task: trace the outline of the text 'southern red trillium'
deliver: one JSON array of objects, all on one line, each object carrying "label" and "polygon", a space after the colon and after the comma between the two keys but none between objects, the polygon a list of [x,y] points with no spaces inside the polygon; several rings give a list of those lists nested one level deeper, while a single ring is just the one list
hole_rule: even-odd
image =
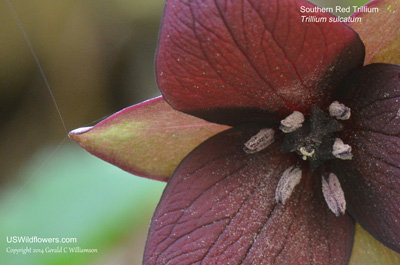
[{"label": "text 'southern red trillium'", "polygon": [[[354,221],[358,222],[378,240],[393,250],[400,251],[400,65],[376,64],[364,66],[364,46],[357,34],[347,24],[326,22],[314,23],[301,23],[300,7],[314,8],[313,4],[300,0],[256,0],[234,1],[210,0],[167,0],[160,36],[156,60],[157,81],[166,102],[174,109],[208,121],[233,127],[210,127],[202,136],[205,141],[186,156],[172,174],[152,220],[144,256],[144,264],[348,264],[351,254],[354,235]],[[282,148],[287,137],[279,129],[279,122],[296,110],[308,117],[316,107],[324,112],[335,99],[351,108],[351,118],[343,122],[336,136],[352,147],[352,160],[326,159],[315,168],[294,152],[284,152]],[[347,203],[346,213],[337,217],[326,205],[321,187],[321,177],[334,173],[341,183]],[[276,188],[287,169],[295,166],[301,170],[301,179],[285,205],[276,202]],[[253,153],[244,152],[244,144],[263,128],[275,129],[274,142],[263,150]],[[164,109],[168,117],[184,121],[167,109],[160,98],[135,107],[131,111],[140,113],[147,108]],[[90,146],[89,151],[106,160],[119,164],[118,150],[106,150],[107,155]],[[138,168],[124,163],[123,168],[134,173],[152,172],[149,177],[166,179],[153,168]],[[130,112],[124,111],[90,130],[100,130]],[[185,133],[198,133],[197,127],[202,121],[194,125],[181,126]],[[328,13],[314,12],[315,17],[334,17]],[[158,136],[176,139],[176,135],[168,135],[167,129]],[[157,122],[146,129],[161,128]],[[142,158],[151,161],[151,155]],[[159,117],[149,116],[158,121]]]},{"label": "text 'southern red trillium'", "polygon": [[[376,65],[363,68],[353,75],[348,74],[363,65],[364,47],[357,34],[347,25],[340,23],[301,23],[300,6],[313,7],[310,3],[303,1],[168,1],[166,5],[156,60],[158,84],[165,99],[175,109],[218,123],[236,125],[245,122],[263,122],[271,126],[296,110],[309,115],[312,104],[326,110],[340,87],[342,94],[340,99],[352,109],[353,117],[345,126],[346,141],[355,147],[355,160],[335,162],[335,171],[342,181],[349,204],[349,213],[378,239],[395,250],[400,251],[400,202],[399,197],[400,127],[399,106],[400,87],[398,66]],[[329,164],[311,173],[307,163],[302,163],[302,181],[288,205],[276,205],[274,197],[277,182],[287,168],[300,162],[289,155],[281,153],[278,140],[264,152],[251,155],[243,153],[243,144],[258,131],[251,127],[236,127],[220,134],[202,144],[183,161],[172,176],[153,218],[145,255],[146,264],[189,264],[200,262],[211,264],[230,262],[237,264],[346,264],[350,257],[354,228],[353,222],[349,216],[335,217],[323,202],[320,177],[332,170]],[[331,17],[325,13],[315,13],[319,17]],[[346,76],[350,76],[343,85],[338,85]]]},{"label": "text 'southern red trillium'", "polygon": [[[362,65],[364,56],[364,47],[358,36],[350,27],[340,23],[301,23],[300,6],[316,7],[305,1],[262,1],[258,0],[238,1],[178,1],[168,0],[166,6],[160,36],[156,61],[158,85],[165,99],[173,108],[217,123],[230,124],[255,121],[267,122],[280,120],[295,110],[308,113],[312,104],[325,107],[330,103],[332,93],[339,83],[351,70]],[[314,13],[318,17],[334,17],[326,13]]]}]

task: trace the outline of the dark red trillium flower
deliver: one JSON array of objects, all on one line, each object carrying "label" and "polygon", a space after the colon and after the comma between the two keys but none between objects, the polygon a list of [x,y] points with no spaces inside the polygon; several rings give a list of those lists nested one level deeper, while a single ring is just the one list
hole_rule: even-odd
[{"label": "dark red trillium flower", "polygon": [[[356,221],[382,243],[400,253],[400,66],[387,64],[375,64],[364,66],[364,46],[356,33],[345,23],[301,23],[300,7],[314,8],[313,4],[299,0],[248,0],[244,1],[194,0],[169,0],[166,4],[156,61],[158,84],[165,100],[173,109],[216,123],[232,126],[205,141],[184,158],[171,176],[152,220],[144,256],[144,264],[347,264],[351,255]],[[128,170],[128,166],[118,162],[118,151],[110,151],[108,158],[78,138],[94,128],[71,132],[71,137],[91,152]],[[161,97],[134,107],[136,109],[159,106]],[[313,12],[313,16],[331,18],[329,13]],[[123,119],[129,109],[116,114],[117,119]],[[138,169],[133,169],[134,174],[146,175]],[[107,145],[107,140],[98,145]]]}]

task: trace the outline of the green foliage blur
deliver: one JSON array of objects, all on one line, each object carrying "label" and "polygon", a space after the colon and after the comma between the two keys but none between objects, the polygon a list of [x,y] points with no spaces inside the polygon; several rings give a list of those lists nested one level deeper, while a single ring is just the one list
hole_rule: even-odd
[{"label": "green foliage blur", "polygon": [[[50,85],[66,128],[64,127],[29,48],[7,1],[0,1],[0,59],[0,239],[0,264],[10,265],[63,264],[140,264],[150,219],[165,184],[135,177],[89,154],[67,138],[67,132],[78,127],[92,125],[101,119],[123,108],[159,94],[154,78],[154,56],[164,1],[154,0],[79,1],[75,0],[55,1],[48,0],[32,1],[10,0],[35,51]],[[31,253],[14,255],[9,252],[24,249],[55,249],[59,247],[97,249],[97,253],[90,254],[70,253]],[[33,238],[76,238],[78,242],[69,244],[23,243],[7,243],[13,236]]]},{"label": "green foliage blur", "polygon": [[[36,153],[28,163],[24,165],[19,176],[25,181],[10,187],[2,194],[0,202],[0,210],[1,214],[0,223],[1,233],[0,250],[1,264],[39,264],[43,265],[62,264],[140,264],[143,251],[143,242],[150,219],[164,186],[162,183],[135,177],[107,163],[89,155],[77,146],[65,143],[57,149],[53,146],[49,146]],[[65,243],[38,243],[36,238],[74,238],[77,242]],[[33,243],[11,243],[14,236],[32,238]],[[70,248],[78,248],[85,249],[91,249],[95,253],[71,253]],[[19,249],[28,249],[26,253],[11,254]],[[62,252],[50,252],[61,248]],[[36,249],[45,253],[33,253]]]},{"label": "green foliage blur", "polygon": [[[154,56],[164,0],[90,0],[86,1],[70,0],[58,1],[44,0],[34,1],[10,0],[40,61],[58,106],[62,121],[34,59],[7,1],[0,1],[0,101],[0,236],[0,263],[6,265],[21,264],[25,265],[114,264],[140,264],[150,218],[166,184],[135,177],[90,155],[67,138],[67,132],[78,127],[92,125],[101,119],[125,107],[155,96],[159,95],[154,76]],[[53,249],[77,246],[83,249],[97,249],[98,253],[43,253],[11,254],[12,249]],[[77,238],[77,243],[7,243],[14,236],[38,237]],[[362,5],[366,0],[315,0],[320,6],[353,5]]]}]

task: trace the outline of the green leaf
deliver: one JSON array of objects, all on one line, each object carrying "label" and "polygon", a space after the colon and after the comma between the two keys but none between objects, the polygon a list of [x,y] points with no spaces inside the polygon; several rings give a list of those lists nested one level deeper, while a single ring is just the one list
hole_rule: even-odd
[{"label": "green leaf", "polygon": [[356,231],[354,245],[349,265],[396,265],[400,264],[400,254],[396,253],[379,242],[366,231],[357,223],[356,227]]},{"label": "green leaf", "polygon": [[72,131],[69,136],[83,148],[102,159],[119,167],[133,174],[153,179],[166,181],[183,158],[198,145],[213,135],[230,127],[207,122],[203,120],[174,110],[161,97],[153,99],[127,108],[117,113],[92,128],[83,128]]},{"label": "green leaf", "polygon": [[362,22],[354,22],[350,24],[353,28],[360,36],[366,47],[366,53],[365,64],[378,63],[385,63],[400,64],[400,50],[399,46],[400,40],[400,0],[377,0],[369,3],[364,7],[373,8],[378,8],[379,12],[363,12],[354,14],[353,17],[360,17]]}]

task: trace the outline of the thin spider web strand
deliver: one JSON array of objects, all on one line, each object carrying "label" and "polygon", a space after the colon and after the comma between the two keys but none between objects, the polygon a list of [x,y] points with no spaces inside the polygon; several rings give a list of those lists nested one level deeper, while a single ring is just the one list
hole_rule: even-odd
[{"label": "thin spider web strand", "polygon": [[24,38],[26,43],[29,48],[34,59],[38,67],[42,77],[46,85],[48,91],[50,95],[56,109],[61,122],[66,134],[68,134],[68,132],[67,128],[63,119],[57,103],[55,99],[54,95],[47,79],[36,53],[32,45],[19,17],[15,10],[13,5],[10,0],[5,0],[15,20],[17,25],[21,32]]}]

